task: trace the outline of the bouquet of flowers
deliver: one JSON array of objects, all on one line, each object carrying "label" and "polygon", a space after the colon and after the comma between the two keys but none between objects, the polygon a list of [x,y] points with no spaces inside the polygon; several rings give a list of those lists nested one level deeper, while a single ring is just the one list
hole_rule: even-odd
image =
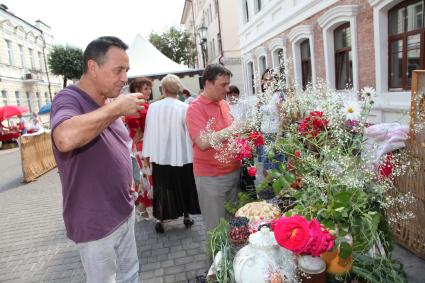
[{"label": "bouquet of flowers", "polygon": [[241,162],[242,165],[247,168],[248,175],[252,177],[256,175],[256,168],[254,165],[254,157],[256,154],[258,147],[264,145],[264,140],[262,134],[256,131],[252,131],[254,132],[245,133],[237,136],[234,140],[233,146],[236,147],[236,159]]}]

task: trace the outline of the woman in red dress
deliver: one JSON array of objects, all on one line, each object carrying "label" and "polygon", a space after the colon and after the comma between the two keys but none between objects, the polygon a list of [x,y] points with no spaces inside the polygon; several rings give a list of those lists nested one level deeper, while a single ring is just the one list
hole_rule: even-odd
[{"label": "woman in red dress", "polygon": [[[151,171],[149,163],[141,158],[141,153],[143,146],[143,136],[147,111],[149,106],[148,101],[144,105],[144,109],[139,111],[139,115],[135,116],[126,116],[125,121],[129,129],[132,142],[133,175],[135,186],[134,190],[138,192],[138,197],[136,202],[137,208],[137,216],[146,218],[150,218],[146,208],[152,206],[151,200],[148,195],[151,191],[152,181]],[[129,88],[130,93],[141,93],[145,96],[143,98],[147,101],[151,99],[152,89],[152,81],[145,77],[141,77],[131,81]],[[140,174],[141,171],[144,174]]]}]

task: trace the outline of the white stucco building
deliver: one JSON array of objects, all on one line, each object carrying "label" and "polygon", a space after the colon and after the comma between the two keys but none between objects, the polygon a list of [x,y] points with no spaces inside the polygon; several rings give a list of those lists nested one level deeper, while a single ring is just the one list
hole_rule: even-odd
[{"label": "white stucco building", "polygon": [[[231,83],[239,87],[243,94],[243,83],[241,61],[239,31],[239,27],[240,7],[238,1],[220,0],[186,0],[182,14],[181,22],[192,35],[196,42],[197,54],[197,68],[204,68],[205,64],[214,63],[220,63],[227,67],[233,74]],[[206,36],[203,41],[199,32],[199,27],[206,27]]]},{"label": "white stucco building", "polygon": [[33,25],[20,18],[9,10],[5,5],[0,5],[0,89],[1,93],[0,106],[10,104],[23,106],[28,108],[30,112],[37,112],[41,106],[49,102],[51,98],[49,92],[49,80],[52,97],[62,88],[60,78],[47,73],[48,68],[47,63],[47,56],[53,41],[49,26],[39,20]]},{"label": "white stucco building", "polygon": [[277,66],[281,59],[290,63],[289,78],[300,88],[320,78],[326,80],[330,87],[341,90],[343,96],[347,85],[357,91],[367,86],[375,87],[378,96],[372,116],[374,121],[379,122],[406,121],[410,118],[406,114],[410,107],[410,92],[412,69],[425,69],[425,5],[424,0],[330,0],[315,1],[307,0],[237,0],[242,12],[240,23],[240,39],[245,91],[250,95],[257,91],[254,80],[255,74],[261,75],[264,69]]}]

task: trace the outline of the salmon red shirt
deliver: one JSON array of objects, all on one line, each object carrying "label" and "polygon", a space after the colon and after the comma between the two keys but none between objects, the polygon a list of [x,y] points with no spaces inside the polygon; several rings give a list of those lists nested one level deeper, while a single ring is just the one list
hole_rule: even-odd
[{"label": "salmon red shirt", "polygon": [[214,131],[218,131],[228,127],[232,124],[232,118],[229,107],[226,101],[223,100],[216,102],[209,99],[203,95],[199,95],[189,106],[187,111],[186,122],[193,144],[194,162],[193,160],[194,174],[196,176],[219,176],[231,173],[240,168],[240,162],[235,159],[224,162],[219,161],[216,156],[218,152],[215,149],[211,148],[204,151],[200,150],[195,141],[202,133],[207,131],[207,126],[209,123],[209,128]]}]

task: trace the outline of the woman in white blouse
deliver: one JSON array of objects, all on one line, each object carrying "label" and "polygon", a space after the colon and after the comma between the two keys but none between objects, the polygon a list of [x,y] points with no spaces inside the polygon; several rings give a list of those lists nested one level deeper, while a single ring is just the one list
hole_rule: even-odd
[{"label": "woman in white blouse", "polygon": [[159,233],[164,233],[163,220],[175,219],[183,215],[186,228],[191,227],[194,223],[188,214],[199,214],[200,210],[193,172],[193,161],[192,142],[190,138],[186,127],[185,120],[188,104],[178,100],[178,94],[182,91],[183,87],[179,78],[174,75],[168,75],[161,80],[162,91],[165,98],[151,104],[147,114],[142,155],[147,158],[152,164],[153,190],[153,215],[158,221],[155,226],[155,230]]}]

